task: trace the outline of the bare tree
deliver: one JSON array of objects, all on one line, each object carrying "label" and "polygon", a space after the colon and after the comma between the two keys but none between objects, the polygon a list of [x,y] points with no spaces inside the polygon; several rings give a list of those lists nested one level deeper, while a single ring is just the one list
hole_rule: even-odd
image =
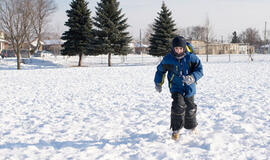
[{"label": "bare tree", "polygon": [[149,42],[150,37],[153,32],[153,24],[148,24],[148,26],[145,33],[143,38],[142,41],[144,44],[150,45],[150,40]]},{"label": "bare tree", "polygon": [[191,27],[186,27],[188,28],[178,28],[176,32],[176,34],[184,37],[188,39],[190,39],[191,38],[192,40],[191,35],[190,37],[191,33]]},{"label": "bare tree", "polygon": [[204,40],[206,44],[206,62],[208,62],[209,47],[209,43],[212,41],[214,41],[214,36],[212,28],[210,22],[208,15],[207,16],[205,21],[204,30],[204,36],[205,34]]},{"label": "bare tree", "polygon": [[185,28],[181,28],[177,30],[177,34],[182,36],[188,39],[195,40],[199,40],[204,41],[205,39],[205,27],[203,26],[196,25],[198,26],[193,26]]},{"label": "bare tree", "polygon": [[240,38],[244,43],[248,43],[248,44],[256,46],[260,45],[262,41],[260,35],[259,36],[259,31],[256,29],[251,28],[247,28],[246,30],[241,33]]},{"label": "bare tree", "polygon": [[44,33],[43,31],[42,38],[42,39],[53,40],[60,40],[61,39],[61,35],[62,33],[58,31],[55,31],[51,32],[45,31]]},{"label": "bare tree", "polygon": [[31,26],[31,21],[29,18],[31,14],[29,8],[33,7],[31,6],[31,0],[1,0],[0,3],[0,25],[1,29],[5,32],[7,40],[10,41],[10,42],[17,57],[17,69],[20,69],[20,51],[24,42],[25,42],[28,33]]},{"label": "bare tree", "polygon": [[[259,47],[262,43],[263,45],[263,40],[262,42],[261,38],[259,34],[259,31],[256,29],[251,28],[247,28],[246,30],[241,33],[240,38],[244,43],[248,43],[250,45],[254,45],[252,46]],[[248,53],[247,51],[250,60],[253,61],[252,54],[252,52],[249,48]]]},{"label": "bare tree", "polygon": [[[32,24],[32,23],[31,24],[31,26],[30,26],[28,31],[26,33],[26,39],[24,44],[27,46],[28,54],[28,58],[30,58],[31,54],[31,47],[32,49],[31,43],[35,36],[34,28]],[[32,21],[34,21],[34,17],[32,16],[31,16],[29,17],[30,21],[30,22],[34,22]],[[33,13],[33,5],[30,9],[29,7],[29,10],[31,14],[32,15]]]},{"label": "bare tree", "polygon": [[23,45],[23,44],[27,42],[29,47],[33,37],[37,37],[37,46],[32,50],[35,50],[40,47],[40,41],[42,37],[42,33],[47,23],[48,18],[56,9],[55,5],[54,0],[0,0],[0,25],[1,29],[5,32],[7,40],[10,42],[17,57],[17,69],[20,69],[20,51]]},{"label": "bare tree", "polygon": [[204,34],[206,29],[205,27],[201,26],[195,26],[191,27],[191,33],[190,34],[192,35],[190,35],[192,39],[197,40],[204,40],[206,35]]},{"label": "bare tree", "polygon": [[56,10],[56,5],[54,1],[55,0],[31,0],[33,1],[33,5],[34,7],[30,10],[32,10],[31,14],[33,22],[33,30],[35,35],[37,39],[37,45],[32,49],[32,53],[33,52],[40,48],[41,44],[42,35],[48,22],[48,17],[53,14]]}]

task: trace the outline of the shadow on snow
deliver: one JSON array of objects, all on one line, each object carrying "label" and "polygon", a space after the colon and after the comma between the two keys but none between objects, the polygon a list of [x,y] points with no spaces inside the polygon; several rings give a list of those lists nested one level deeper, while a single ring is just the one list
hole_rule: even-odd
[{"label": "shadow on snow", "polygon": [[[61,68],[64,66],[57,64],[56,64],[50,61],[40,59],[32,58],[30,59],[24,59],[24,61],[25,63],[21,65],[21,70],[25,70],[42,69],[48,69]],[[2,65],[1,67],[0,65],[0,70],[17,70],[17,59],[11,58],[13,59],[5,59],[1,61],[5,63],[0,64]],[[10,65],[10,63],[14,63],[14,65]],[[3,65],[5,67],[2,67]]]},{"label": "shadow on snow", "polygon": [[1,145],[0,144],[0,149],[7,149],[22,148],[26,148],[30,146],[34,146],[38,148],[51,147],[55,149],[60,149],[68,147],[70,147],[78,149],[84,149],[88,147],[96,147],[101,149],[106,145],[110,145],[117,146],[123,144],[136,144],[143,140],[144,141],[150,142],[158,140],[158,136],[152,132],[151,133],[141,134],[131,134],[130,137],[124,137],[119,139],[113,140],[115,139],[105,139],[85,141],[66,141],[62,142],[54,141],[47,142],[42,140],[35,144],[21,143],[8,143]]}]

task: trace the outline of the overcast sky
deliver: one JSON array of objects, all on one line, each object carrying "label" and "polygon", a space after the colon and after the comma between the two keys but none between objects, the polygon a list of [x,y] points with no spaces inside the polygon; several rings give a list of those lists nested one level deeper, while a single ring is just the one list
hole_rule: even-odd
[{"label": "overcast sky", "polygon": [[[146,31],[148,24],[151,24],[157,16],[157,12],[161,10],[162,1],[164,1],[167,6],[172,12],[172,16],[176,23],[178,28],[199,25],[204,25],[207,16],[208,16],[216,38],[220,40],[222,35],[225,39],[235,31],[239,33],[250,27],[255,28],[263,35],[266,21],[269,29],[270,27],[270,0],[118,0],[120,3],[120,7],[128,20],[129,27],[128,30],[135,38],[139,38],[139,31],[141,28],[143,33]],[[70,4],[72,0],[56,0],[56,2],[58,9],[51,19],[52,23],[51,27],[58,32],[62,32],[67,29],[64,25],[65,21],[67,21],[66,10],[70,9]],[[89,3],[88,7],[91,11],[91,17],[95,15],[95,8],[100,0],[87,0]]]}]

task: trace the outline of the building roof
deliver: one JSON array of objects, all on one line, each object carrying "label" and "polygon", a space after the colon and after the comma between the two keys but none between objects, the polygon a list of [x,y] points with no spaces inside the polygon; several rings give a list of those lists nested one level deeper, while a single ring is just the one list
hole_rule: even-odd
[{"label": "building roof", "polygon": [[148,48],[149,46],[145,44],[141,43],[141,46],[140,43],[136,43],[135,46],[136,48],[141,47]]},{"label": "building roof", "polygon": [[[35,39],[35,40],[31,42],[32,47],[33,46],[37,46],[37,39]],[[39,44],[44,45],[44,42],[42,41],[39,42],[41,43]]]},{"label": "building roof", "polygon": [[44,40],[43,43],[44,41],[44,45],[61,45],[65,42],[62,40]]},{"label": "building roof", "polygon": [[0,42],[7,42],[5,43],[9,42],[5,40],[0,38]]}]

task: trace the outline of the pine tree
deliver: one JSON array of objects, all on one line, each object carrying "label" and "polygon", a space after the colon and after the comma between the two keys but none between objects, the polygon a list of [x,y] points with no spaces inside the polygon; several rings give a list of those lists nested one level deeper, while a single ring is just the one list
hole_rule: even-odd
[{"label": "pine tree", "polygon": [[111,56],[112,54],[119,55],[127,55],[130,50],[128,46],[128,44],[131,40],[131,38],[126,30],[128,26],[126,22],[128,18],[124,18],[125,15],[121,13],[123,9],[119,9],[119,5],[120,3],[115,0],[101,0],[101,2],[97,4],[96,10],[96,17],[92,18],[94,19],[93,25],[97,28],[94,31],[95,40],[92,42],[90,46],[92,51],[93,52],[97,54],[107,54],[108,56],[108,66],[112,66],[111,60]]},{"label": "pine tree", "polygon": [[164,2],[163,3],[161,9],[161,10],[158,14],[158,16],[155,20],[154,24],[153,25],[153,29],[154,33],[152,35],[151,33],[150,42],[150,47],[149,54],[155,56],[163,56],[170,52],[171,48],[171,43],[172,39],[176,36],[175,32],[176,30],[174,21],[171,16],[172,14],[172,12],[168,10]]},{"label": "pine tree", "polygon": [[236,31],[233,32],[233,37],[231,43],[240,43],[239,37],[237,35]]},{"label": "pine tree", "polygon": [[69,30],[63,33],[62,37],[61,38],[66,41],[65,42],[62,46],[63,47],[62,54],[63,55],[67,55],[72,56],[79,55],[79,61],[78,66],[81,66],[82,62],[82,57],[83,55],[87,55],[89,54],[88,50],[90,41],[93,37],[91,33],[92,29],[92,22],[90,16],[91,12],[90,11],[87,7],[88,3],[84,0],[73,0],[70,5],[71,9],[66,11],[68,17],[68,21],[64,24],[69,27]]}]

